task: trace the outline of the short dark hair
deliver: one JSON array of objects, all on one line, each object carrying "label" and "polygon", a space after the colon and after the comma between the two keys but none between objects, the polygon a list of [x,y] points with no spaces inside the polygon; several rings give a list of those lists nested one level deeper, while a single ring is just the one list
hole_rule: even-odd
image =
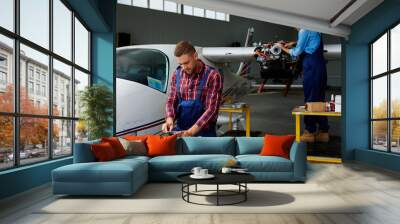
[{"label": "short dark hair", "polygon": [[190,42],[186,41],[181,41],[177,43],[176,46],[174,53],[175,56],[178,57],[179,57],[185,54],[192,54],[196,52],[195,48],[194,47]]}]

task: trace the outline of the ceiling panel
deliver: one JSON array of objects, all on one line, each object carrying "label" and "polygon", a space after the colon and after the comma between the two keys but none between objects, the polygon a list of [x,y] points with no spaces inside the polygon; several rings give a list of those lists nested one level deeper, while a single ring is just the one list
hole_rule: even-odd
[{"label": "ceiling panel", "polygon": [[271,9],[283,12],[320,19],[326,20],[330,20],[337,13],[348,4],[352,0],[289,0],[253,0],[249,1],[237,0],[224,0],[227,2],[232,2],[246,5],[250,5],[254,7],[258,7],[266,9]]},{"label": "ceiling panel", "polygon": [[346,37],[351,33],[351,25],[357,21],[374,8],[384,1],[382,0],[174,0],[180,3],[190,5],[202,8],[211,9],[242,17],[293,27],[304,28],[320,32],[337,36]]}]

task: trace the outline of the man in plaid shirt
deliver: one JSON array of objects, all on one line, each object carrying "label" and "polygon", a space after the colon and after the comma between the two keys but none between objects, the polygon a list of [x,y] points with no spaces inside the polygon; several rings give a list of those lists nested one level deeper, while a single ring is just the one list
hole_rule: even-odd
[{"label": "man in plaid shirt", "polygon": [[199,59],[195,48],[188,41],[181,41],[176,46],[174,54],[177,60],[180,65],[173,74],[171,84],[169,95],[166,104],[166,121],[162,127],[164,132],[176,131],[179,136],[205,136],[216,137],[216,125],[223,87],[223,79],[220,73],[215,69],[207,65]]}]

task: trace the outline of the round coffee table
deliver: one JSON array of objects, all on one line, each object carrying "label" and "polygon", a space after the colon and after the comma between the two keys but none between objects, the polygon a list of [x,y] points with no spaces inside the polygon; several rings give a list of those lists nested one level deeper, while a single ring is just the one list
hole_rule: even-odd
[{"label": "round coffee table", "polygon": [[[189,203],[203,205],[217,205],[217,206],[238,204],[247,201],[247,193],[249,190],[246,184],[255,180],[255,178],[253,175],[246,173],[231,173],[225,174],[219,173],[213,174],[215,177],[211,179],[194,179],[190,177],[191,173],[179,175],[177,178],[182,184],[182,199]],[[207,204],[197,203],[190,200],[190,196],[216,197],[216,204]],[[221,197],[231,197],[234,196],[240,196],[239,200],[229,203],[221,203]],[[213,190],[198,190],[196,185],[215,185],[217,189]],[[220,189],[220,185],[234,185],[238,186],[237,190],[228,190]],[[195,191],[190,191],[190,186],[195,185]],[[206,194],[204,193],[215,192],[215,194]]]}]

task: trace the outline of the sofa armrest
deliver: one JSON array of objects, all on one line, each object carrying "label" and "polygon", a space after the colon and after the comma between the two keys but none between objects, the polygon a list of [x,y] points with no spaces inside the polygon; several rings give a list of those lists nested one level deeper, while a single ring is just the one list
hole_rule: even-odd
[{"label": "sofa armrest", "polygon": [[96,144],[100,142],[99,140],[97,140],[93,141],[80,143],[76,143],[74,144],[73,163],[78,163],[95,162],[96,160],[91,150],[91,146],[92,144]]},{"label": "sofa armrest", "polygon": [[306,181],[307,159],[306,144],[303,142],[294,142],[292,145],[290,152],[290,159],[293,163],[294,168],[293,173],[294,182],[295,181]]}]

